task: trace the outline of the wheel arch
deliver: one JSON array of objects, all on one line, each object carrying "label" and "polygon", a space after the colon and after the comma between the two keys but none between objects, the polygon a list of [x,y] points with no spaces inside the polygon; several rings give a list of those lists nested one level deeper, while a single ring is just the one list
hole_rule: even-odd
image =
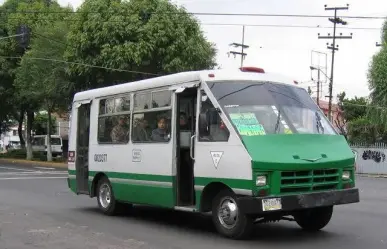
[{"label": "wheel arch", "polygon": [[98,182],[101,178],[105,177],[107,178],[106,174],[101,172],[100,172],[95,175],[91,184],[90,191],[90,197],[95,197],[96,195],[97,188]]},{"label": "wheel arch", "polygon": [[231,187],[230,188],[227,184],[220,182],[211,182],[205,186],[202,192],[200,200],[200,211],[203,212],[208,212],[212,210],[212,202],[216,195],[223,190],[229,190],[233,192],[234,192]]}]

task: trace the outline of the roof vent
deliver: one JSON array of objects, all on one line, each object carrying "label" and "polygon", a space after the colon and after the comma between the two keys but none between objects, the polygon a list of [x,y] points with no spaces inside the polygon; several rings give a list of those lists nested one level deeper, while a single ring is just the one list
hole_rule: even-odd
[{"label": "roof vent", "polygon": [[265,73],[264,69],[255,67],[240,67],[240,70],[243,72],[252,72],[261,73]]}]

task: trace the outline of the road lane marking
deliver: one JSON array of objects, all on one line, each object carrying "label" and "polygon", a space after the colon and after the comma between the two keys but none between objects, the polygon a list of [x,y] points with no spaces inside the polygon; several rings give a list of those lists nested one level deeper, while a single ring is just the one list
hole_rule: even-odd
[{"label": "road lane marking", "polygon": [[55,170],[55,168],[43,167],[35,167],[33,168],[38,169],[51,170]]},{"label": "road lane marking", "polygon": [[36,170],[21,169],[17,168],[9,167],[0,166],[0,169],[12,170],[19,171],[34,172],[36,172]]},{"label": "road lane marking", "polygon": [[0,176],[0,181],[3,180],[24,180],[41,179],[65,179],[68,177],[18,177],[2,178]]},{"label": "road lane marking", "polygon": [[50,172],[34,171],[36,172],[0,172],[0,176],[5,175],[68,175],[68,172],[64,171]]}]

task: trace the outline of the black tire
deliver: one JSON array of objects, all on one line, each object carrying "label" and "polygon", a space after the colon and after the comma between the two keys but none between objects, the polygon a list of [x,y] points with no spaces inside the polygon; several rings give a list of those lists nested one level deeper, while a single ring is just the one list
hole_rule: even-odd
[{"label": "black tire", "polygon": [[[212,208],[212,216],[213,222],[218,232],[223,236],[229,238],[238,240],[243,239],[247,239],[251,235],[253,224],[252,218],[241,212],[240,208],[238,206],[238,202],[235,194],[230,190],[223,190],[217,195],[213,201]],[[232,220],[236,221],[233,226],[228,226],[221,222],[223,219],[218,216],[218,211],[220,210],[221,206],[224,201],[230,201],[235,204],[237,209],[237,218]]]},{"label": "black tire", "polygon": [[[114,193],[110,182],[107,177],[102,177],[98,182],[97,188],[96,192],[98,205],[100,209],[105,215],[112,216],[122,213],[123,207],[122,203],[117,202],[114,196]],[[103,196],[101,195],[101,191],[100,191],[102,187],[108,187],[110,190],[110,201],[107,205],[102,204],[103,202]]]},{"label": "black tire", "polygon": [[330,207],[323,207],[304,210],[294,216],[295,219],[298,225],[303,229],[310,232],[315,232],[320,230],[324,228],[330,221],[332,217],[333,210],[333,206],[328,206]]}]

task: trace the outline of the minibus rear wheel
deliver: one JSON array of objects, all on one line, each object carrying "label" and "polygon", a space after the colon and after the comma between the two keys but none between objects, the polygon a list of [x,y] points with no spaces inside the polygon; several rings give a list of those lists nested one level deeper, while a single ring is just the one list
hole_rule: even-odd
[{"label": "minibus rear wheel", "polygon": [[101,211],[105,214],[111,216],[118,214],[121,210],[122,208],[122,204],[116,201],[111,184],[107,177],[103,176],[98,182],[97,193],[97,197],[98,205]]},{"label": "minibus rear wheel", "polygon": [[252,218],[243,213],[239,208],[237,198],[235,194],[230,190],[225,189],[221,191],[215,198],[213,201],[212,210],[212,216],[214,224],[218,232],[222,235],[229,238],[236,239],[244,239],[249,237],[251,233],[253,227],[253,223]]}]

